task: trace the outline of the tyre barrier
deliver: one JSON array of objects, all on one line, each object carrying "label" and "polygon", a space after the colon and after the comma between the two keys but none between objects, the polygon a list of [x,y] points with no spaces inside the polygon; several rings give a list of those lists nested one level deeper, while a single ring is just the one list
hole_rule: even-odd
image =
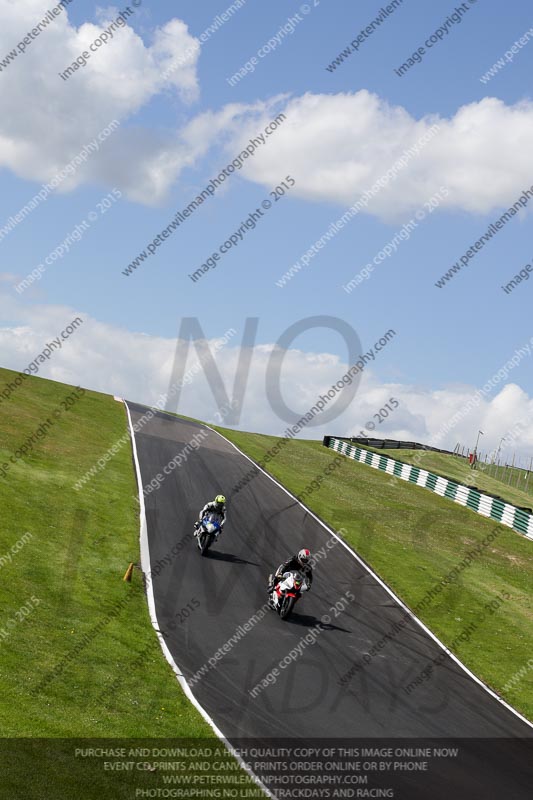
[{"label": "tyre barrier", "polygon": [[324,445],[353,460],[377,469],[442,496],[462,505],[483,516],[499,522],[507,526],[533,540],[533,513],[529,510],[511,505],[500,498],[485,494],[474,488],[466,486],[428,471],[378,453],[374,453],[336,437],[325,436]]}]

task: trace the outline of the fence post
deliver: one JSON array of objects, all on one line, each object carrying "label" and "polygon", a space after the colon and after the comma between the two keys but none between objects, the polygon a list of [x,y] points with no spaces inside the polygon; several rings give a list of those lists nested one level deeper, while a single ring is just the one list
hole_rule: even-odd
[{"label": "fence post", "polygon": [[526,486],[525,491],[527,492],[529,485],[529,477],[531,474],[531,467],[533,464],[533,458],[532,456],[529,460],[529,469],[527,475],[526,482]]}]

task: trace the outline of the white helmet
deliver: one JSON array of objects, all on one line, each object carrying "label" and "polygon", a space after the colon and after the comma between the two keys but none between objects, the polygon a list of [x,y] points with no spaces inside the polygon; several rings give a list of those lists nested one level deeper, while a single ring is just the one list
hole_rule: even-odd
[{"label": "white helmet", "polygon": [[311,554],[309,550],[304,548],[299,551],[297,557],[298,561],[301,566],[307,565],[309,563],[311,556]]}]

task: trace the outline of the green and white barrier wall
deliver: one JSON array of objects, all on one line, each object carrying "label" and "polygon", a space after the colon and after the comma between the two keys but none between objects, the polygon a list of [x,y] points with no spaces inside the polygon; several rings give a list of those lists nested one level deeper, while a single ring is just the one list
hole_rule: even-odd
[{"label": "green and white barrier wall", "polygon": [[371,452],[349,442],[335,437],[325,436],[324,445],[354,460],[431,491],[469,508],[477,513],[497,521],[533,539],[533,513],[514,506],[498,498],[484,494],[476,489],[468,487],[415,466],[410,465],[381,454]]}]

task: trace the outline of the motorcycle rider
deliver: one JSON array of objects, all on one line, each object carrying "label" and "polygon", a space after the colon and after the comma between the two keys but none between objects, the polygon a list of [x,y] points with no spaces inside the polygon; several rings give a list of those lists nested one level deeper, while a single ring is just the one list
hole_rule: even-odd
[{"label": "motorcycle rider", "polygon": [[218,494],[213,501],[210,501],[206,503],[199,513],[199,520],[195,524],[195,535],[197,535],[200,524],[204,516],[209,513],[214,513],[218,515],[220,519],[220,528],[219,535],[221,533],[226,520],[226,499],[224,495]]},{"label": "motorcycle rider", "polygon": [[308,549],[303,548],[296,554],[292,556],[280,565],[276,571],[271,582],[268,587],[269,595],[282,578],[285,572],[296,571],[300,572],[306,580],[308,591],[311,587],[313,576],[313,571],[310,563],[311,559],[311,554]]}]

